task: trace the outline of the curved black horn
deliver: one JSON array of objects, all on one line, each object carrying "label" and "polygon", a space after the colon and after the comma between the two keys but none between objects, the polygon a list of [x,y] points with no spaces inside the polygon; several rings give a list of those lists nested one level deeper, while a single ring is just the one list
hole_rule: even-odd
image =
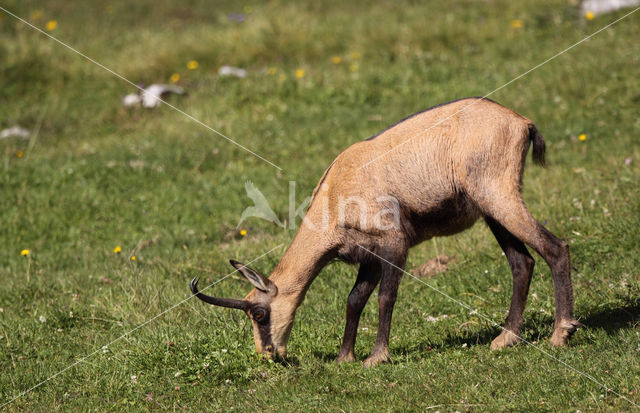
[{"label": "curved black horn", "polygon": [[213,305],[244,310],[247,308],[248,304],[246,301],[233,299],[219,298],[206,295],[200,292],[197,288],[197,284],[199,280],[198,275],[191,281],[190,286],[191,290],[194,295],[203,301]]}]

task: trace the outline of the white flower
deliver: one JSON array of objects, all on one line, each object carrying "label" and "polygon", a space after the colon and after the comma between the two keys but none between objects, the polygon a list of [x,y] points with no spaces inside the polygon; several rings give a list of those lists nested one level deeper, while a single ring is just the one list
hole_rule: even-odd
[{"label": "white flower", "polygon": [[431,322],[435,322],[439,321],[448,317],[448,315],[444,314],[443,315],[436,317],[429,315],[427,316],[426,321]]},{"label": "white flower", "polygon": [[40,315],[39,320],[42,323],[44,323],[48,320],[42,315]]},{"label": "white flower", "polygon": [[137,376],[135,375],[133,375],[129,378],[131,379],[131,383],[133,384],[137,384]]}]

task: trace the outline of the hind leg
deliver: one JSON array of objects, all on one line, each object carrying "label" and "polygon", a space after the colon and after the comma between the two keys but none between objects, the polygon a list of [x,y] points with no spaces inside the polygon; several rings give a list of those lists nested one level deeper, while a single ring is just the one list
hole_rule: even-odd
[{"label": "hind leg", "polygon": [[392,314],[397,295],[398,288],[403,274],[403,269],[406,258],[406,251],[402,257],[395,257],[395,259],[390,259],[381,263],[381,279],[378,296],[379,306],[379,323],[376,340],[371,354],[364,362],[364,367],[371,367],[386,362],[390,361],[389,348],[388,350]]},{"label": "hind leg", "polygon": [[505,254],[509,262],[513,277],[513,292],[510,309],[505,324],[504,329],[499,336],[494,339],[491,344],[491,349],[500,349],[514,345],[520,340],[519,336],[523,318],[523,313],[527,297],[534,266],[534,260],[527,250],[524,244],[510,233],[501,225],[496,221],[487,217],[486,221],[491,230]]},{"label": "hind leg", "polygon": [[577,329],[579,323],[573,318],[573,296],[570,272],[570,261],[568,244],[558,238],[536,221],[527,209],[518,192],[518,196],[506,197],[502,194],[497,194],[487,209],[488,215],[503,226],[507,231],[521,241],[532,247],[537,253],[541,255],[550,268],[552,273],[554,283],[556,312],[554,330],[550,343],[554,346],[561,346],[566,345],[569,338]]},{"label": "hind leg", "polygon": [[349,295],[347,302],[346,322],[345,331],[341,348],[336,359],[337,362],[349,362],[355,360],[354,349],[359,321],[361,313],[367,302],[371,294],[379,282],[381,270],[380,263],[375,262],[371,263],[361,263],[356,282]]}]

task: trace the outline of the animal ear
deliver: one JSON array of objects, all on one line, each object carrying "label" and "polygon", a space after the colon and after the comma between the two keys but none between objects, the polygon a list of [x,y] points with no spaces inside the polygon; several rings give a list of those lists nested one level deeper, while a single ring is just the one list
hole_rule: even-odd
[{"label": "animal ear", "polygon": [[235,268],[256,288],[266,293],[273,295],[277,295],[277,288],[275,284],[270,280],[249,267],[239,262],[234,260],[230,260],[231,265]]}]

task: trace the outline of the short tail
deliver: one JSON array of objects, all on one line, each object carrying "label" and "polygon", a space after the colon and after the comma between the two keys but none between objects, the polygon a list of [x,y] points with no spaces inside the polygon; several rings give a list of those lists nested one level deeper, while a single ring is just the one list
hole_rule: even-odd
[{"label": "short tail", "polygon": [[545,166],[545,153],[546,147],[545,142],[542,136],[538,131],[534,124],[529,124],[529,138],[532,142],[533,146],[533,151],[532,156],[535,163],[541,166]]}]

